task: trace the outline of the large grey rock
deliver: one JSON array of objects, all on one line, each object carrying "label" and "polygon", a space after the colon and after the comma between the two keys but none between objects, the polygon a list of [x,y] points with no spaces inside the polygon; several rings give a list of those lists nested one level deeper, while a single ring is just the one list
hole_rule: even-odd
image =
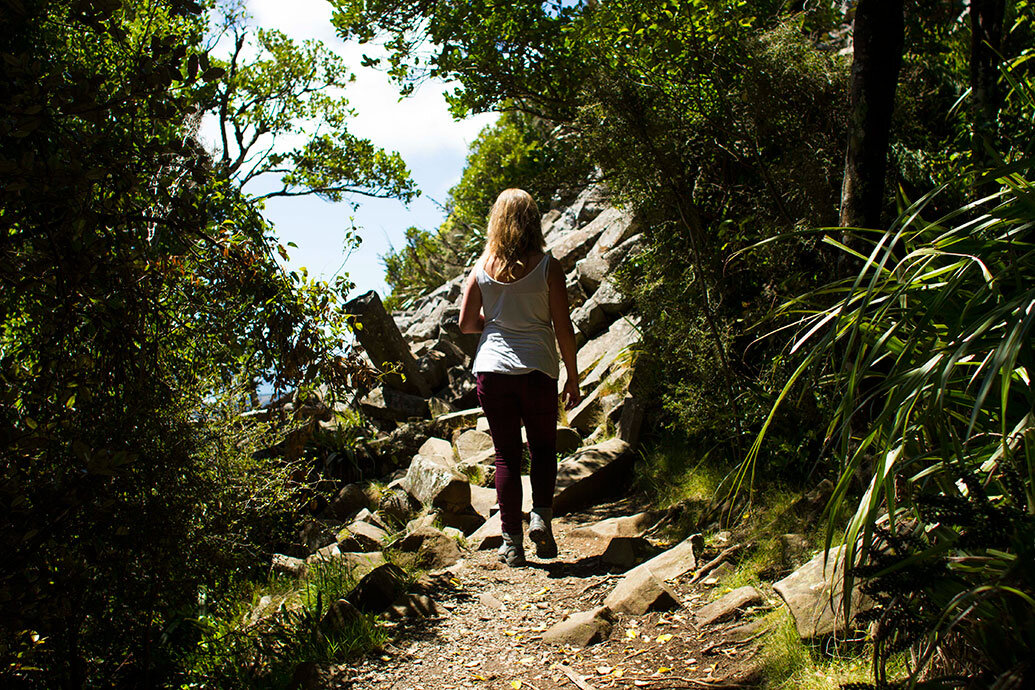
[{"label": "large grey rock", "polygon": [[556,440],[556,450],[558,455],[563,457],[576,451],[582,445],[582,439],[580,434],[574,429],[570,427],[558,426],[556,430],[557,435]]},{"label": "large grey rock", "polygon": [[599,251],[604,245],[605,238],[603,234],[594,247],[585,258],[577,262],[575,269],[576,276],[584,290],[588,294],[592,294],[610,273],[629,257],[638,254],[644,243],[643,235],[636,235],[627,239],[617,246],[603,252]]},{"label": "large grey rock", "polygon": [[570,226],[564,221],[562,212],[558,209],[552,209],[543,215],[541,219],[541,228],[544,239],[547,243],[554,241],[560,235],[570,230]]},{"label": "large grey rock", "polygon": [[696,567],[696,560],[694,550],[694,544],[700,542],[700,535],[693,535],[671,548],[628,571],[605,601],[611,601],[616,602],[630,600],[635,597],[635,592],[642,587],[646,577],[643,573],[649,573],[656,577],[663,582],[680,576]]},{"label": "large grey rock", "polygon": [[430,526],[423,526],[413,531],[397,543],[397,547],[402,551],[415,553],[419,564],[423,567],[433,570],[447,567],[457,562],[460,558],[460,550],[455,540],[446,535],[441,531]]},{"label": "large grey rock", "polygon": [[365,552],[375,551],[381,548],[388,535],[384,529],[363,521],[354,521],[338,534],[338,543],[340,551]]},{"label": "large grey rock", "polygon": [[426,397],[432,392],[418,370],[417,364],[395,322],[385,310],[379,296],[375,291],[370,291],[347,302],[344,307],[346,312],[354,315],[361,328],[355,329],[356,336],[377,369],[382,372],[390,371],[393,365],[398,365],[405,379],[398,374],[389,374],[384,381],[387,385],[398,390]]},{"label": "large grey rock", "polygon": [[626,570],[646,560],[656,554],[657,550],[645,538],[636,536],[628,537],[612,537],[601,557],[601,562],[621,570]]},{"label": "large grey rock", "polygon": [[583,506],[592,505],[604,498],[615,493],[615,489],[624,485],[627,476],[631,469],[634,456],[629,445],[619,439],[614,439],[584,448],[559,464],[553,506],[555,515],[561,515]]},{"label": "large grey rock", "polygon": [[604,606],[591,610],[573,614],[564,620],[548,628],[543,634],[543,642],[551,644],[585,647],[608,638],[613,628],[614,616],[611,610]]},{"label": "large grey rock", "polygon": [[418,370],[432,391],[437,391],[448,382],[448,370],[451,365],[448,361],[447,355],[437,350],[429,350],[418,357],[417,362]]},{"label": "large grey rock", "polygon": [[386,613],[389,618],[400,619],[415,619],[431,617],[437,617],[443,615],[441,610],[432,598],[426,595],[415,593],[405,593],[399,597]]},{"label": "large grey rock", "polygon": [[490,517],[481,527],[468,537],[469,544],[476,550],[486,550],[496,548],[502,545],[501,526],[501,518],[498,512]]},{"label": "large grey rock", "polygon": [[302,526],[299,532],[299,537],[302,543],[309,552],[314,552],[321,548],[336,542],[337,530],[341,523],[335,523],[331,524],[316,520],[307,520]]},{"label": "large grey rock", "polygon": [[400,463],[409,460],[430,435],[430,422],[421,421],[402,424],[386,436],[367,442],[364,451],[369,455]]},{"label": "large grey rock", "polygon": [[603,307],[591,296],[571,313],[571,320],[574,326],[587,338],[593,338],[603,330],[608,324],[608,317]]},{"label": "large grey rock", "polygon": [[612,279],[608,276],[600,285],[587,302],[593,302],[599,305],[606,315],[611,318],[615,317],[628,310],[632,303],[631,298],[623,294]]},{"label": "large grey rock", "polygon": [[600,256],[608,254],[622,245],[638,231],[640,225],[634,214],[628,210],[609,208],[596,218],[595,222],[603,222],[605,226],[603,231],[590,251],[590,255]]},{"label": "large grey rock", "polygon": [[441,458],[416,455],[411,463],[406,477],[410,493],[424,505],[434,506],[444,511],[463,513],[471,510],[470,486],[466,478],[458,472],[453,464],[444,462]]},{"label": "large grey rock", "polygon": [[405,572],[397,566],[387,563],[375,568],[363,576],[346,598],[356,609],[365,613],[378,613],[383,611],[391,605],[401,591],[405,580]]},{"label": "large grey rock", "polygon": [[369,572],[385,564],[386,560],[382,551],[373,551],[371,552],[346,552],[340,553],[338,558],[345,563],[354,577],[360,578]]},{"label": "large grey rock", "polygon": [[405,337],[412,341],[417,341],[438,338],[440,331],[440,326],[447,311],[452,306],[450,302],[443,299],[430,302],[416,313],[413,318],[412,324],[405,333]]},{"label": "large grey rock", "polygon": [[607,219],[601,222],[601,217],[606,216],[606,212],[582,228],[562,235],[547,246],[547,250],[559,262],[566,273],[573,269],[577,261],[585,256],[607,226]]},{"label": "large grey rock", "polygon": [[426,440],[417,451],[417,454],[429,458],[437,458],[442,460],[447,464],[454,464],[455,461],[452,444],[447,440],[440,438],[431,437]]},{"label": "large grey rock", "polygon": [[581,526],[571,531],[570,536],[586,538],[603,538],[610,539],[616,537],[636,537],[641,536],[651,527],[655,524],[660,516],[657,512],[650,511],[628,516],[609,518],[596,523]]},{"label": "large grey rock", "polygon": [[617,436],[634,447],[639,439],[645,412],[645,406],[641,400],[628,393],[620,404],[620,415],[617,425]]},{"label": "large grey rock", "polygon": [[[591,388],[604,378],[604,374],[612,367],[620,354],[640,340],[640,334],[636,327],[637,321],[631,317],[625,317],[617,320],[603,333],[579,348],[577,355],[577,369],[583,377],[582,388]],[[566,370],[561,368],[558,383],[559,389],[563,389],[566,379]]]},{"label": "large grey rock", "polygon": [[356,521],[364,522],[375,526],[387,532],[391,528],[389,524],[385,522],[382,515],[372,512],[368,509],[364,508],[357,513],[353,519],[354,523]]},{"label": "large grey rock", "polygon": [[485,521],[485,517],[477,512],[473,507],[468,507],[462,510],[440,510],[437,515],[441,523],[446,527],[456,529],[465,535],[472,534],[483,525]]},{"label": "large grey rock", "polygon": [[348,520],[354,517],[360,510],[377,506],[377,495],[370,483],[351,483],[342,488],[331,502],[329,508],[331,513],[340,520]]},{"label": "large grey rock", "polygon": [[399,422],[414,418],[426,418],[430,416],[430,411],[426,397],[408,394],[385,386],[381,386],[374,389],[361,399],[359,403],[361,410],[370,417],[382,420]]},{"label": "large grey rock", "polygon": [[384,490],[380,499],[378,512],[382,514],[387,518],[397,524],[405,524],[421,507],[421,503],[406,490],[401,487],[395,487]]},{"label": "large grey rock", "polygon": [[568,424],[583,433],[589,433],[599,422],[603,410],[600,399],[601,387],[597,386],[581,400],[579,404],[568,413]]},{"label": "large grey rock", "polygon": [[271,568],[274,573],[289,575],[295,577],[302,577],[306,571],[306,563],[304,560],[281,554],[273,554],[271,561]]},{"label": "large grey rock", "polygon": [[604,605],[614,611],[638,616],[654,610],[666,610],[679,607],[681,603],[675,591],[648,569],[633,571],[623,580],[624,586],[613,590],[605,600]]},{"label": "large grey rock", "polygon": [[472,429],[465,431],[457,437],[455,445],[457,454],[459,455],[461,461],[469,460],[475,457],[479,457],[485,454],[485,452],[493,449],[493,444],[491,436],[489,434]]},{"label": "large grey rock", "polygon": [[484,413],[480,407],[472,407],[444,415],[438,417],[436,421],[441,424],[451,427],[463,428],[474,427],[476,420]]},{"label": "large grey rock", "polygon": [[[775,591],[786,602],[795,622],[798,633],[804,639],[811,639],[844,632],[848,628],[844,616],[844,545],[818,555],[787,577],[773,585]],[[851,609],[854,614],[872,607],[873,602],[856,586],[851,595]]]},{"label": "large grey rock", "polygon": [[342,631],[352,624],[362,618],[362,613],[351,603],[345,599],[340,599],[330,605],[320,622],[321,629],[326,633],[333,633]]},{"label": "large grey rock", "polygon": [[740,615],[746,607],[759,605],[765,602],[762,594],[752,586],[748,585],[735,589],[716,600],[698,610],[694,616],[699,626],[710,625],[728,620]]},{"label": "large grey rock", "polygon": [[484,518],[488,519],[495,509],[498,509],[497,502],[497,495],[495,489],[472,485],[470,488],[472,506],[476,512]]}]

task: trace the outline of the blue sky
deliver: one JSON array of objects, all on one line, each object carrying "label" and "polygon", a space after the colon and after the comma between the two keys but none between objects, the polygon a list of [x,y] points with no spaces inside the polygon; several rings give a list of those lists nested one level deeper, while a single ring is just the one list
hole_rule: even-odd
[{"label": "blue sky", "polygon": [[[256,26],[279,29],[295,40],[318,39],[343,56],[357,76],[345,93],[358,114],[348,129],[358,136],[369,138],[376,146],[400,152],[423,195],[406,207],[399,201],[356,197],[361,206],[354,213],[347,203],[334,204],[314,197],[273,198],[267,202],[265,215],[275,226],[281,243],[295,242],[288,265],[292,268],[306,267],[311,275],[329,278],[341,267],[357,285],[354,295],[373,288],[384,295],[383,266],[378,258],[392,246],[401,246],[406,227],[434,228],[440,224],[443,215],[434,202],[444,202],[447,190],[459,180],[467,149],[480,130],[496,118],[488,113],[456,123],[449,114],[442,94],[449,86],[444,83],[426,83],[412,96],[400,101],[396,89],[380,71],[359,67],[362,53],[377,54],[374,47],[341,42],[330,22],[332,10],[325,0],[248,0],[247,6]],[[354,222],[363,241],[358,250],[347,258],[343,251],[344,233]],[[203,126],[202,136],[212,142],[216,128]]]}]

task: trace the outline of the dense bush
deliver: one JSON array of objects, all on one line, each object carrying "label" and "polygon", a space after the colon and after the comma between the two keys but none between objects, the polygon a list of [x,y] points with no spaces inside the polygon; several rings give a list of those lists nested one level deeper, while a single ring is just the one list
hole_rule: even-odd
[{"label": "dense bush", "polygon": [[223,73],[199,48],[208,18],[194,1],[1,3],[0,152],[0,373],[0,509],[6,520],[0,536],[0,677],[5,687],[151,687],[166,683],[175,670],[178,645],[192,645],[202,598],[219,599],[230,585],[263,566],[269,552],[287,537],[296,517],[288,463],[260,461],[254,451],[280,442],[284,430],[243,428],[237,416],[254,395],[254,381],[271,376],[282,386],[345,383],[351,370],[336,352],[348,321],[340,309],[341,291],[280,270],[271,229],[239,187],[193,139],[198,118]]}]

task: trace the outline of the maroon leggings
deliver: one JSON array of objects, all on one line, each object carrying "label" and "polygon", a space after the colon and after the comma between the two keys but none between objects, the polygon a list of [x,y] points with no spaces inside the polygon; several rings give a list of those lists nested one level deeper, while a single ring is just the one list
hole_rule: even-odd
[{"label": "maroon leggings", "polygon": [[557,380],[540,371],[523,374],[482,373],[477,374],[477,395],[488,422],[496,453],[496,469],[495,480],[503,533],[514,534],[522,532],[522,487],[520,479],[522,455],[521,426],[523,421],[525,427],[530,455],[530,479],[534,507],[551,507],[557,471],[556,448],[556,427],[558,411]]}]

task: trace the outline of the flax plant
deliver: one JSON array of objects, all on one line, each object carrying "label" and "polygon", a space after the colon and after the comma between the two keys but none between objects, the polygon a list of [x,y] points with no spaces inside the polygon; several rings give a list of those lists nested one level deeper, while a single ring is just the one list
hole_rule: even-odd
[{"label": "flax plant", "polygon": [[[944,187],[910,205],[887,232],[860,231],[871,251],[863,254],[827,237],[826,242],[852,255],[863,265],[856,275],[785,303],[779,313],[790,321],[789,353],[803,358],[790,381],[785,385],[738,475],[738,487],[753,480],[758,451],[779,406],[799,380],[809,375],[837,393],[827,432],[827,447],[838,462],[839,479],[827,510],[826,546],[843,539],[846,560],[858,567],[845,569],[846,588],[862,575],[878,600],[875,664],[878,688],[887,682],[882,667],[894,649],[912,648],[910,683],[935,676],[960,678],[960,685],[1003,688],[1028,687],[1035,679],[1030,660],[1035,646],[1035,402],[1031,383],[1035,362],[1031,337],[1035,311],[1035,163],[1028,151],[970,185],[983,195],[934,221],[925,220]],[[1028,112],[1035,112],[1030,82],[1016,82],[1006,73],[1014,97],[1026,101]],[[851,515],[842,533],[835,516]]]}]

